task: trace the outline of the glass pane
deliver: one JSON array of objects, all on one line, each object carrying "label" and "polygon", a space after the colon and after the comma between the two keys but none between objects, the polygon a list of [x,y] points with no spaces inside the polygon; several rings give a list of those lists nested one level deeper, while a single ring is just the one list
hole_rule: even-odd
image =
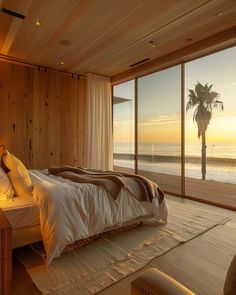
[{"label": "glass pane", "polygon": [[114,171],[120,171],[134,173],[135,164],[134,161],[134,140],[135,132],[134,125],[135,115],[134,84],[134,80],[132,80],[113,87],[113,125],[114,147]]},{"label": "glass pane", "polygon": [[147,177],[155,181],[166,191],[181,194],[181,66],[176,66],[138,79],[138,173]]},{"label": "glass pane", "polygon": [[236,206],[236,101],[235,97],[236,89],[236,47],[228,49],[188,63],[186,64],[185,73],[186,92],[185,94],[187,111],[186,116],[186,189],[186,194],[199,197],[203,199]]}]

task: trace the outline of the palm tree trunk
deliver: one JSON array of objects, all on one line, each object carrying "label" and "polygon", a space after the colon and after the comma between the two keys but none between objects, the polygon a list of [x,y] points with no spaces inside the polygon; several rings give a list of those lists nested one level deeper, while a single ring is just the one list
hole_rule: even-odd
[{"label": "palm tree trunk", "polygon": [[202,180],[205,180],[206,178],[206,139],[205,132],[202,132],[202,148],[201,152],[202,156],[201,160],[202,162],[202,169],[201,167],[202,173]]}]

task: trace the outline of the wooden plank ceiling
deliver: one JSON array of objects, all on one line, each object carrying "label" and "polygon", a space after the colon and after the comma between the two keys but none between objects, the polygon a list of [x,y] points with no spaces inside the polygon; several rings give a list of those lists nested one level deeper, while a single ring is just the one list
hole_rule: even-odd
[{"label": "wooden plank ceiling", "polygon": [[[28,62],[80,74],[91,72],[109,76],[113,76],[130,69],[130,65],[147,58],[151,60],[164,56],[172,52],[225,30],[232,28],[236,25],[236,0],[122,0],[26,0],[0,0],[0,7],[26,15],[24,20],[13,17],[0,12],[0,54],[5,55]],[[40,19],[41,25],[37,27],[35,23],[36,19]]]}]

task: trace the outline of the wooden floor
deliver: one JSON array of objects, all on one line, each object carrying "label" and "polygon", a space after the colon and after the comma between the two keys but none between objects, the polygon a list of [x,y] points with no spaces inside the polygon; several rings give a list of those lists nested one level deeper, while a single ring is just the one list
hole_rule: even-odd
[{"label": "wooden floor", "polygon": [[217,205],[222,206],[228,207],[228,208],[236,211],[236,184],[230,184],[213,181],[206,181],[190,178],[186,178],[186,195],[195,197],[197,199],[202,200],[202,199],[206,201],[213,202]]},{"label": "wooden floor", "polygon": [[99,295],[112,295],[129,294],[130,290],[130,281],[143,271],[151,267],[155,267],[170,275],[191,289],[199,295],[220,295],[223,285],[226,273],[232,257],[236,252],[236,213],[233,211],[220,208],[189,200],[169,196],[167,197],[178,202],[195,204],[196,208],[204,208],[209,209],[215,212],[231,218],[231,221],[224,225],[220,225],[188,242],[177,247],[171,250],[167,253],[155,259],[141,270],[133,274],[99,293]]},{"label": "wooden floor", "polygon": [[[167,195],[167,198],[182,203],[190,203],[198,208],[206,209],[231,218],[231,221],[224,225],[220,225],[186,243],[179,246],[171,250],[167,253],[155,259],[141,270],[127,277],[119,282],[100,292],[99,295],[130,295],[130,281],[132,280],[145,269],[152,267],[156,267],[161,270],[170,275],[200,295],[215,295],[220,294],[224,281],[225,275],[232,257],[236,252],[236,212],[220,208],[193,201]],[[14,273],[13,277],[14,287],[13,295],[36,295],[40,294],[34,286],[27,275],[23,267],[15,259],[14,264]]]},{"label": "wooden floor", "polygon": [[[193,178],[185,177],[185,195],[193,197],[194,199],[214,203],[217,205],[236,210],[236,184],[232,184],[213,181],[197,179]],[[143,171],[139,173],[157,182],[165,191],[172,192],[181,193],[181,177],[177,176],[165,174],[148,172],[143,172]]]},{"label": "wooden floor", "polygon": [[[236,211],[236,184],[234,184],[205,180],[198,179],[186,177],[185,180],[185,195],[195,200],[198,200],[224,207]],[[181,194],[181,177],[179,176],[172,175],[147,171],[139,171],[139,175],[140,174],[158,183],[162,189],[168,192],[173,193]],[[115,170],[121,171],[128,172],[132,173],[132,171],[126,168],[120,167],[115,167]]]}]

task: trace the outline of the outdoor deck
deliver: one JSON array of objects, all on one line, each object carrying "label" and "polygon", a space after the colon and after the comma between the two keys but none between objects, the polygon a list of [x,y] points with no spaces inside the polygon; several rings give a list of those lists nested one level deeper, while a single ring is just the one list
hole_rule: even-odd
[{"label": "outdoor deck", "polygon": [[[202,180],[193,178],[185,177],[185,193],[186,197],[208,203],[223,207],[229,209],[236,210],[236,184],[231,184],[213,181],[206,180]],[[177,194],[181,194],[181,177],[173,175],[158,173],[151,172],[147,171],[139,171],[139,175],[140,174],[158,183],[163,190],[170,193]],[[120,170],[133,173],[129,169],[121,167],[114,167],[115,170]]]}]

